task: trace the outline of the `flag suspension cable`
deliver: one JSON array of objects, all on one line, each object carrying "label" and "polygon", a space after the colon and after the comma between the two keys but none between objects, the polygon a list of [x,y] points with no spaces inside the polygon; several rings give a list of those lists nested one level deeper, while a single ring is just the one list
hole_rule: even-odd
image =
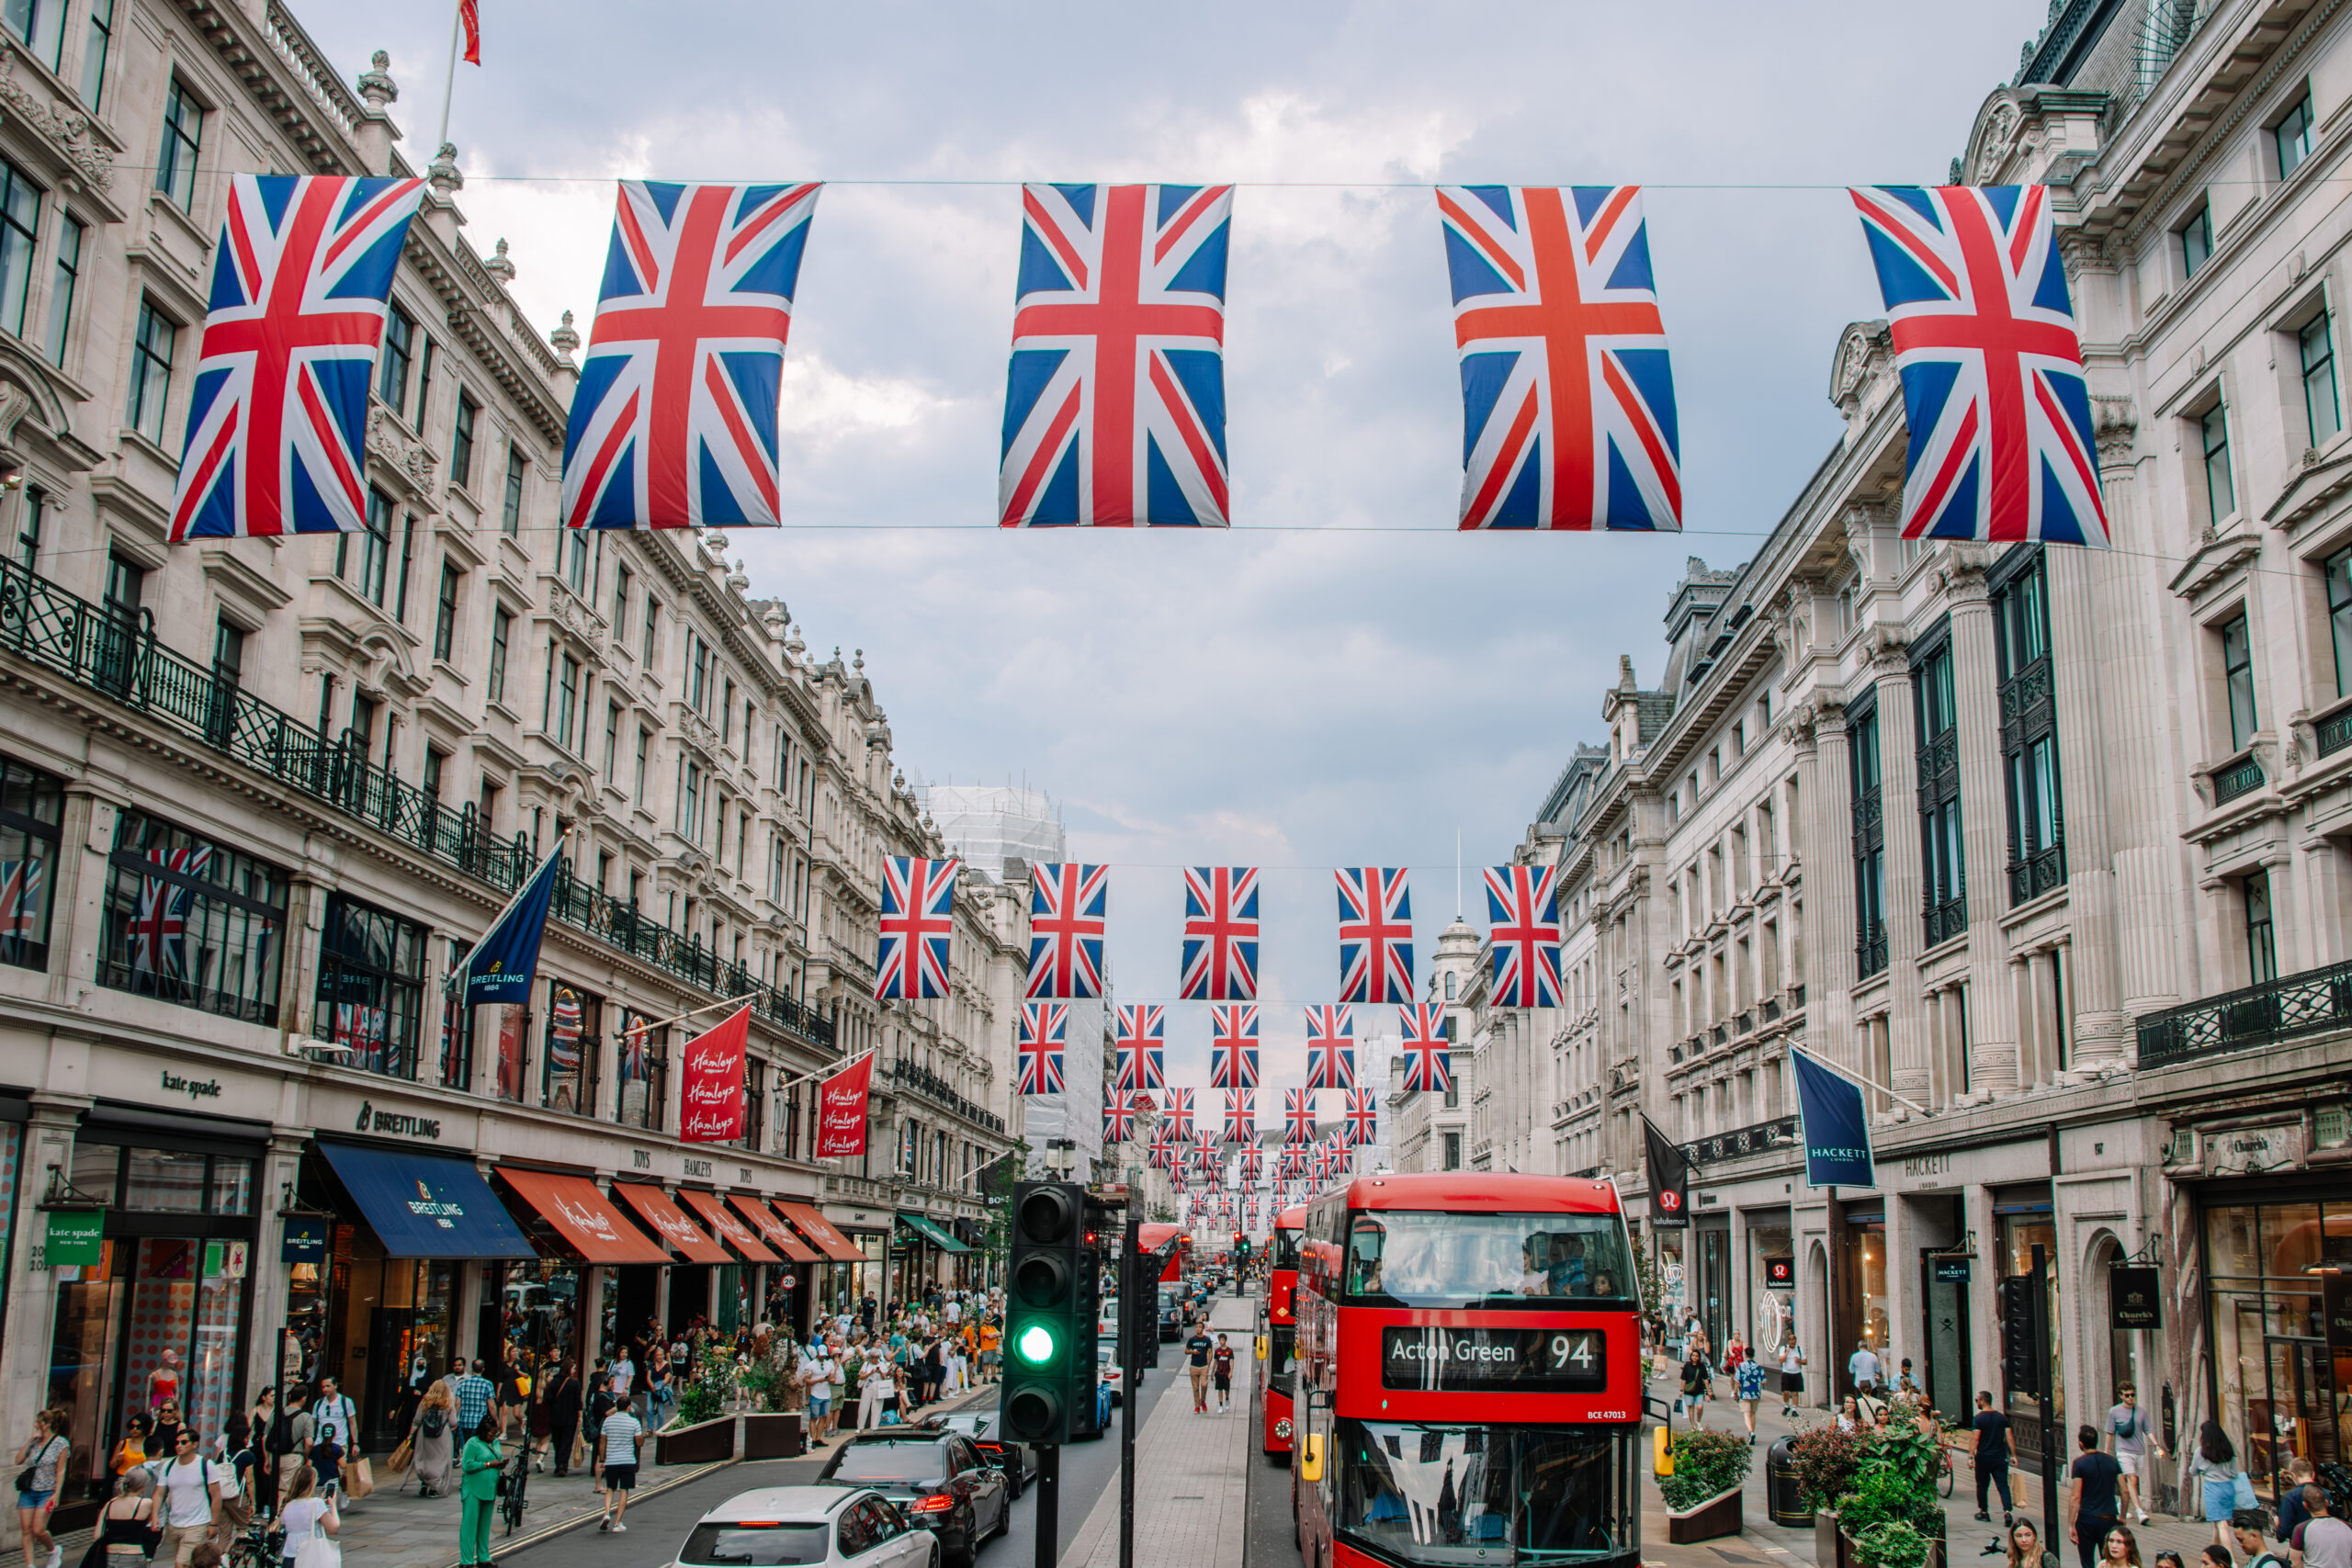
[{"label": "flag suspension cable", "polygon": [[1849,1077],[1923,1116],[1934,1114],[1930,1110],[1881,1084],[1858,1070],[1846,1068],[1828,1063],[1816,1055],[1792,1047],[1792,1055],[1804,1055],[1824,1070],[1836,1075]]}]

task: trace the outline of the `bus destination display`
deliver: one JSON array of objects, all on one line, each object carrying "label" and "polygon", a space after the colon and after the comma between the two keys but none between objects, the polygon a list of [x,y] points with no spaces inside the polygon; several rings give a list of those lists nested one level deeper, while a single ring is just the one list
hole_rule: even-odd
[{"label": "bus destination display", "polygon": [[1394,1390],[1545,1393],[1600,1392],[1606,1384],[1605,1332],[1598,1328],[1385,1326],[1382,1330],[1382,1387]]}]

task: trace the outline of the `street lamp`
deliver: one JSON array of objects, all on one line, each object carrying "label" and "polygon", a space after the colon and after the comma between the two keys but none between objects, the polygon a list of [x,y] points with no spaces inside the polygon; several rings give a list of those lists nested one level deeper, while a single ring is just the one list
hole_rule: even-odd
[{"label": "street lamp", "polygon": [[1074,1140],[1067,1137],[1056,1137],[1046,1140],[1046,1163],[1064,1180],[1068,1180],[1076,1168],[1077,1147]]}]

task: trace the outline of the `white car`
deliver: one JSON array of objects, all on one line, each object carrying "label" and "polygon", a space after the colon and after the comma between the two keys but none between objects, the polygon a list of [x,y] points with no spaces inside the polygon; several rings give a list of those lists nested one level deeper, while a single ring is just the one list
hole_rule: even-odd
[{"label": "white car", "polygon": [[940,1546],[936,1536],[910,1523],[894,1505],[869,1488],[821,1485],[769,1487],[741,1493],[702,1516],[675,1556],[673,1568],[939,1568]]}]

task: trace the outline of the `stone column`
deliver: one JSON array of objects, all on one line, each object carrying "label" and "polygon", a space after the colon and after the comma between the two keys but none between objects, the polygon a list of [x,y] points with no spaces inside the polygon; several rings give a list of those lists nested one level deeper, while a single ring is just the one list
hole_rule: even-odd
[{"label": "stone column", "polygon": [[2312,966],[2326,966],[2352,958],[2352,878],[2347,878],[2347,853],[2335,841],[2320,835],[2308,836],[2299,843],[2304,872],[2298,881],[2303,893],[2304,915],[2311,934],[2307,951]]},{"label": "stone column", "polygon": [[599,1358],[603,1355],[603,1298],[611,1266],[590,1266],[583,1271],[582,1288],[585,1294],[576,1370],[584,1389]]},{"label": "stone column", "polygon": [[1928,1097],[1925,1102],[1935,1108],[1948,1108],[1952,1099],[1948,1033],[1948,1015],[1951,994],[1948,988],[1929,991],[1923,998],[1923,1032],[1928,1070]]},{"label": "stone column", "polygon": [[2017,1034],[2014,1085],[2007,1085],[2021,1092],[2041,1081],[2043,1068],[2036,1016],[2032,1005],[2032,982],[2030,960],[2023,956],[2011,957],[2007,964],[2010,1011],[2015,1021]]},{"label": "stone column", "polygon": [[[1964,888],[1970,975],[1981,978],[1988,995],[2007,959],[2007,941],[1998,920],[2008,906],[2008,838],[1996,631],[1984,580],[1991,555],[1987,546],[1956,542],[1946,547],[1949,557],[1943,576],[1951,614],[1954,698],[1962,818]],[[1971,1055],[1997,1084],[2014,1070],[2018,1043],[1997,1008],[1982,1008],[1970,1021]]]},{"label": "stone column", "polygon": [[1918,812],[1917,728],[1907,641],[1900,626],[1881,624],[1871,631],[1871,676],[1876,690],[1882,784],[1884,904],[1888,940],[1888,1043],[1889,1089],[1925,1103],[1928,1080],[1917,963],[1923,945],[1922,897],[1924,875]]},{"label": "stone column", "polygon": [[285,1222],[278,1212],[284,1205],[280,1195],[293,1191],[302,1148],[311,1131],[306,1127],[274,1127],[255,1184],[254,1202],[259,1224],[246,1266],[252,1283],[251,1325],[243,1359],[244,1381],[249,1387],[285,1380],[277,1359],[290,1297],[290,1265],[280,1261]]},{"label": "stone column", "polygon": [[2030,979],[2030,998],[2036,1038],[2040,1044],[2038,1078],[2043,1082],[2055,1082],[2067,1066],[2066,1043],[2056,1028],[2058,999],[2056,955],[2053,950],[2044,950],[2028,956]]},{"label": "stone column", "polygon": [[1850,752],[1840,704],[1819,695],[1792,714],[1792,737],[1797,751],[1801,819],[1791,824],[1800,847],[1810,931],[1798,977],[1806,987],[1807,1043],[1833,1059],[1850,1049],[1852,1027],[1850,991],[1854,976],[1855,909],[1850,852],[1851,819]]},{"label": "stone column", "polygon": [[[50,1269],[34,1267],[45,1252],[48,1214],[37,1207],[48,1190],[52,1168],[70,1174],[76,1127],[89,1098],[35,1090],[19,1149],[18,1193],[9,1255],[14,1276],[6,1300],[5,1383],[0,1383],[0,1413],[17,1432],[28,1431],[33,1412],[47,1404],[57,1275]],[[62,953],[62,921],[52,925],[52,953]],[[77,1431],[74,1435],[78,1442],[99,1435]]]}]

